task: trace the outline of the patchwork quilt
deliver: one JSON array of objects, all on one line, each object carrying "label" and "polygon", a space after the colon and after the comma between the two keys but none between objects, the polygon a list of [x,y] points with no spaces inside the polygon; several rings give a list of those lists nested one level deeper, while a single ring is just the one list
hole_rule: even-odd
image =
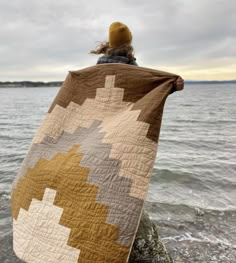
[{"label": "patchwork quilt", "polygon": [[75,71],[70,71],[49,108],[31,143],[27,154],[12,185],[11,202],[13,230],[13,248],[15,253],[23,262],[42,263],[56,262],[71,263],[124,263],[128,261],[140,220],[148,188],[156,153],[164,105],[168,95],[173,92],[173,86],[178,76],[170,73],[142,67],[113,63],[115,64],[102,64]]}]

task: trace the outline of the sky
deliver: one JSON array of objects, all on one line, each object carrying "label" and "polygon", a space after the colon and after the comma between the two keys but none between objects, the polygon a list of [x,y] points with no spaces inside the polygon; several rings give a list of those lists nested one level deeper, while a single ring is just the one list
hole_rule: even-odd
[{"label": "sky", "polygon": [[141,66],[170,72],[180,75],[186,80],[227,80],[236,79],[236,0],[230,0],[134,0],[118,0],[114,1],[102,0],[87,1],[79,0],[0,0],[0,81],[21,81],[25,80],[44,81],[64,80],[69,70],[76,70],[96,64],[98,56],[89,54],[89,51],[95,48],[99,42],[108,40],[108,29],[111,22],[119,21],[126,24],[131,30],[133,37],[133,45],[137,62]]}]

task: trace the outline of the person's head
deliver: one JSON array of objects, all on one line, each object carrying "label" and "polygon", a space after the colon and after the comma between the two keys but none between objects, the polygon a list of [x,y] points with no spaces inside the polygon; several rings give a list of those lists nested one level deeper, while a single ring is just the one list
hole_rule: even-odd
[{"label": "person's head", "polygon": [[133,48],[131,44],[132,40],[132,34],[129,28],[124,24],[120,22],[114,22],[110,25],[109,30],[108,41],[99,44],[99,46],[94,50],[90,51],[90,53],[94,54],[98,54],[115,55],[113,54],[131,57],[133,56]]}]

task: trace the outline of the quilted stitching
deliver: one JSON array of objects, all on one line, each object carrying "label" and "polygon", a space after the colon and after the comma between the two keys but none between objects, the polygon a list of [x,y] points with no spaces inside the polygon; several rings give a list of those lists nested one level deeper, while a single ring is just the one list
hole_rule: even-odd
[{"label": "quilted stitching", "polygon": [[164,72],[121,64],[107,65],[103,64],[69,73],[36,133],[12,187],[13,247],[17,256],[25,262],[38,262],[121,263],[127,262],[140,219],[149,183],[154,160],[155,159],[163,109],[166,98],[170,94],[176,75]]}]

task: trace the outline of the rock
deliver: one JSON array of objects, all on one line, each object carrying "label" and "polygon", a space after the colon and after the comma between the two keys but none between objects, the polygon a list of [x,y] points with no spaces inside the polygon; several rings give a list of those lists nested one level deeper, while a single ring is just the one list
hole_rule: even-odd
[{"label": "rock", "polygon": [[172,259],[171,258],[168,254],[164,245],[160,240],[159,238],[157,226],[151,221],[148,215],[144,210],[143,212],[135,239],[130,256],[128,263],[173,263]]}]

